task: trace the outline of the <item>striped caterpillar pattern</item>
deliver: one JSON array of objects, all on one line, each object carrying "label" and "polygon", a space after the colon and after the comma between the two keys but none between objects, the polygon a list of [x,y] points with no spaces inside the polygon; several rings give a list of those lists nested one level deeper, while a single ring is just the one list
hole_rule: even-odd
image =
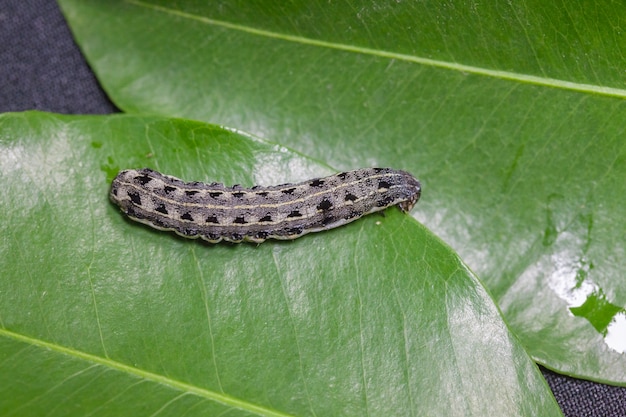
[{"label": "striped caterpillar pattern", "polygon": [[421,190],[420,182],[407,172],[388,168],[366,168],[340,173],[323,178],[317,178],[294,184],[246,188],[236,185],[229,187],[219,183],[186,182],[147,168],[139,170],[122,170],[113,180],[109,197],[129,218],[160,230],[173,231],[186,238],[201,238],[214,244],[223,240],[236,243],[244,241],[259,243],[269,239],[291,240],[308,233],[331,229],[353,221],[365,215],[396,205],[404,212],[409,212],[419,199]]}]

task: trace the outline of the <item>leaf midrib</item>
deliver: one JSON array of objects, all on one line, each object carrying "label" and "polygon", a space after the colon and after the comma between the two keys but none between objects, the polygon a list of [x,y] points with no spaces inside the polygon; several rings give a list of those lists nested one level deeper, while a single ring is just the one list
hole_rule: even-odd
[{"label": "leaf midrib", "polygon": [[621,98],[626,98],[626,89],[567,81],[553,78],[537,76],[506,71],[495,70],[468,65],[387,51],[338,43],[274,32],[243,25],[217,20],[169,8],[148,3],[138,0],[122,0],[126,3],[164,13],[201,22],[207,24],[248,33],[255,35],[308,45],[334,49],[342,51],[374,56],[403,61],[460,72],[517,82],[585,93]]},{"label": "leaf midrib", "polygon": [[51,350],[68,356],[86,361],[131,375],[137,376],[146,380],[164,385],[180,391],[201,397],[218,403],[227,406],[246,411],[255,415],[267,417],[292,417],[288,414],[285,414],[275,410],[270,409],[223,394],[215,392],[151,372],[139,369],[110,359],[111,358],[101,357],[74,349],[63,346],[28,336],[16,333],[0,327],[0,337],[4,337],[34,346]]}]

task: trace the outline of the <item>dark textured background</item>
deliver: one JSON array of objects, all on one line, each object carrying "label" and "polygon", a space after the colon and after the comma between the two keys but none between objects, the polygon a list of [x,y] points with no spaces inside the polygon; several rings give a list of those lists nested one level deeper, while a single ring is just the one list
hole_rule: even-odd
[{"label": "dark textured background", "polygon": [[[0,113],[33,109],[68,114],[106,114],[120,111],[107,97],[75,43],[55,0],[0,0]],[[561,376],[543,368],[541,369],[566,417],[626,417],[626,388],[614,387]]]}]

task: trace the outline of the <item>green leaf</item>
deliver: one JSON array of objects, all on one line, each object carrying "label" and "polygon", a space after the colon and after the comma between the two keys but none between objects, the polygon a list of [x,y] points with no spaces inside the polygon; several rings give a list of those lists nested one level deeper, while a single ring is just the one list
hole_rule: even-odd
[{"label": "green leaf", "polygon": [[2,213],[0,255],[0,397],[1,416],[128,415],[265,415],[361,415],[534,416],[560,415],[560,411],[538,369],[505,324],[493,302],[475,276],[446,245],[411,217],[394,208],[333,230],[304,236],[296,241],[213,245],[188,240],[129,221],[108,199],[110,181],[119,168],[148,166],[183,178],[250,185],[308,178],[333,171],[282,147],[199,122],[151,117],[121,116],[61,116],[32,112],[0,115],[0,206]]},{"label": "green leaf", "polygon": [[[626,224],[623,220],[623,196],[626,192],[625,99],[623,28],[626,15],[622,6],[612,2],[594,3],[593,9],[574,4],[527,2],[513,4],[445,2],[312,3],[308,2],[218,2],[114,1],[110,2],[62,0],[61,4],[80,45],[112,99],[126,111],[186,117],[232,126],[279,142],[340,169],[377,165],[408,169],[423,181],[424,193],[415,217],[456,249],[486,283],[516,333],[536,360],[558,372],[626,386],[626,282],[622,275],[626,267]],[[603,299],[602,311],[579,310],[588,300]]]}]

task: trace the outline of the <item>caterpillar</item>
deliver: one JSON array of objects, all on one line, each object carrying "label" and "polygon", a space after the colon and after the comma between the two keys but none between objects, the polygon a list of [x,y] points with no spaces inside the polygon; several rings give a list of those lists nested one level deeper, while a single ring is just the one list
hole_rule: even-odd
[{"label": "caterpillar", "polygon": [[238,243],[243,241],[260,243],[268,239],[290,240],[309,233],[331,229],[351,222],[367,214],[383,210],[391,206],[397,206],[404,212],[409,212],[419,199],[421,191],[420,182],[408,172],[386,168],[366,168],[343,172],[323,178],[316,178],[298,183],[247,188],[237,185],[230,187],[217,183],[189,182],[147,168],[138,170],[121,170],[111,183],[110,199],[131,219],[148,225],[159,230],[172,231],[186,238],[201,238],[212,243],[223,241]]}]

